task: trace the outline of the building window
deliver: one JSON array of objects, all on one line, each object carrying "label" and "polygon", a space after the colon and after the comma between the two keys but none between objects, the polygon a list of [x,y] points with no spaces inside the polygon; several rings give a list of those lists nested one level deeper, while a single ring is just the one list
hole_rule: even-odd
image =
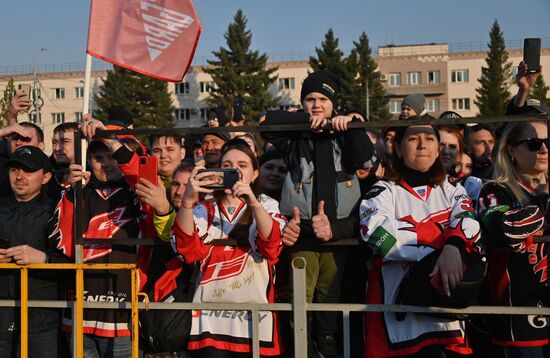
[{"label": "building window", "polygon": [[451,73],[451,82],[456,83],[465,83],[469,82],[469,70],[467,69],[463,69],[461,70],[453,70]]},{"label": "building window", "polygon": [[440,82],[440,71],[434,70],[436,71],[429,71],[428,74],[428,84],[439,84]]},{"label": "building window", "polygon": [[190,120],[190,112],[191,112],[189,108],[181,108],[176,110],[176,120],[180,120],[178,121],[185,120]]},{"label": "building window", "polygon": [[209,93],[213,92],[214,88],[214,82],[200,82],[200,93]]},{"label": "building window", "polygon": [[390,87],[399,86],[401,85],[401,82],[400,73],[390,73],[389,76],[389,85]]},{"label": "building window", "polygon": [[206,121],[207,120],[208,120],[209,109],[207,108],[200,108],[200,115],[201,119]]},{"label": "building window", "polygon": [[39,121],[38,123],[38,118],[36,113],[30,113],[29,116],[29,121],[34,124],[40,125]]},{"label": "building window", "polygon": [[75,90],[75,98],[83,98],[84,96],[84,87],[76,87]]},{"label": "building window", "polygon": [[427,102],[427,111],[430,112],[439,112],[440,110],[440,100],[438,99],[429,99]]},{"label": "building window", "polygon": [[388,105],[389,107],[389,112],[393,114],[397,114],[401,112],[401,101],[397,100],[391,100]]},{"label": "building window", "polygon": [[51,91],[51,95],[52,99],[64,99],[65,97],[65,89],[63,88],[52,88]]},{"label": "building window", "polygon": [[60,124],[65,122],[65,113],[61,112],[57,113],[53,113],[51,114],[52,118],[52,123],[56,124]]},{"label": "building window", "polygon": [[175,84],[175,91],[176,95],[180,95],[189,94],[190,92],[190,86],[188,82],[183,82]]},{"label": "building window", "polygon": [[452,109],[456,111],[466,110],[470,110],[470,98],[455,98],[457,99],[452,99]]},{"label": "building window", "polygon": [[295,79],[293,78],[279,78],[279,86],[280,90],[294,90],[295,88]]},{"label": "building window", "polygon": [[408,85],[420,85],[421,83],[421,72],[408,72],[407,75]]},{"label": "building window", "polygon": [[75,121],[77,122],[81,122],[82,120],[82,112],[74,112],[75,117]]}]

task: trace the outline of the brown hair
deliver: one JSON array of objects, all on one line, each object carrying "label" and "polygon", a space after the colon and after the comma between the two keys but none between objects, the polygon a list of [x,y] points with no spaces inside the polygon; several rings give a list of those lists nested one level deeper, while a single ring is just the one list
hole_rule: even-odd
[{"label": "brown hair", "polygon": [[439,131],[444,131],[454,135],[458,140],[459,150],[458,155],[460,155],[464,153],[464,140],[463,129],[457,126],[447,125],[440,125],[442,126],[437,126],[433,129],[435,129]]}]

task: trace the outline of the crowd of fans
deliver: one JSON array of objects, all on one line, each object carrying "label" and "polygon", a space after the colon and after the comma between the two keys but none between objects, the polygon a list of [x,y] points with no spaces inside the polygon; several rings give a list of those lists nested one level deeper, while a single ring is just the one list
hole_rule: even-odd
[{"label": "crowd of fans", "polygon": [[[73,262],[75,257],[74,216],[74,187],[83,184],[84,238],[105,239],[105,243],[85,244],[82,254],[85,263],[136,263],[139,267],[139,289],[156,302],[189,301],[203,303],[262,303],[289,302],[292,296],[289,262],[296,257],[305,260],[307,303],[360,303],[463,307],[475,304],[507,306],[546,306],[548,300],[547,245],[533,240],[547,230],[548,182],[548,133],[546,121],[519,122],[495,127],[482,124],[389,126],[380,132],[348,125],[367,121],[357,110],[337,114],[338,78],[326,71],[316,71],[303,80],[300,111],[268,111],[259,118],[259,127],[293,124],[309,125],[310,131],[261,132],[261,137],[236,131],[230,136],[216,127],[243,125],[243,117],[227,119],[222,109],[211,110],[208,126],[213,130],[198,136],[152,135],[146,145],[130,134],[96,138],[97,130],[132,128],[132,118],[124,108],[112,107],[105,122],[85,114],[82,123],[62,123],[53,130],[51,157],[43,153],[45,137],[40,127],[28,122],[17,123],[17,114],[28,110],[31,102],[20,94],[12,100],[8,126],[0,129],[0,195],[0,263],[32,264]],[[509,357],[550,357],[548,318],[522,315],[491,316],[480,320],[460,316],[370,312],[352,317],[352,357],[446,357],[469,354]],[[140,313],[140,347],[147,356],[211,357],[246,357],[251,355],[251,317],[248,311],[204,310],[180,314]],[[129,310],[85,309],[84,314],[84,357],[131,357],[131,319]],[[29,309],[29,352],[31,357],[55,357],[71,354],[72,311],[41,308]],[[90,302],[123,302],[131,299],[130,271],[93,270],[84,272],[84,298]],[[285,312],[259,312],[260,355],[293,357],[292,317]],[[339,313],[317,312],[307,316],[308,334],[307,348],[309,357],[338,357],[341,345]],[[74,275],[66,272],[33,270],[29,275],[29,299],[35,300],[75,299]],[[507,106],[507,114],[549,114],[545,104],[527,97],[538,74],[529,73],[521,62],[516,80],[520,89]],[[18,357],[19,310],[0,308],[0,357]],[[422,94],[411,94],[403,100],[400,120],[429,119]],[[18,299],[19,271],[0,270],[0,299]],[[79,130],[88,141],[86,165],[75,164],[74,135]],[[158,178],[145,178],[139,170],[148,155],[158,159]],[[113,245],[108,239],[157,240],[157,245]],[[356,246],[332,245],[336,240],[358,238]],[[453,112],[444,112],[440,118],[461,117]],[[229,181],[232,172],[237,175],[229,186],[220,175]]]}]

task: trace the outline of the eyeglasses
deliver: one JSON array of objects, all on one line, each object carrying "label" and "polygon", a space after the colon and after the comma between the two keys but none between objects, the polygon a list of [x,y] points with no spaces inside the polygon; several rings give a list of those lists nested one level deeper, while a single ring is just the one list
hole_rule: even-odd
[{"label": "eyeglasses", "polygon": [[548,146],[548,144],[546,144],[548,139],[546,138],[527,138],[511,143],[515,146],[525,143],[528,149],[533,152],[538,151],[539,151],[544,143]]}]

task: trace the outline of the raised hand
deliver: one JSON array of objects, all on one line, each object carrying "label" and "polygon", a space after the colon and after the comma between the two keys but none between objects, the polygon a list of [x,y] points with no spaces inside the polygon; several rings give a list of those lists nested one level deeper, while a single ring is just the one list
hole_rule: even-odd
[{"label": "raised hand", "polygon": [[283,243],[287,246],[293,246],[297,240],[300,234],[301,229],[300,226],[300,215],[298,207],[293,207],[293,216],[286,225],[283,230],[281,239]]},{"label": "raised hand", "polygon": [[324,212],[324,202],[325,201],[321,200],[318,205],[318,214],[312,217],[312,228],[317,238],[323,241],[329,241],[332,237],[332,232],[330,224],[328,217]]}]

